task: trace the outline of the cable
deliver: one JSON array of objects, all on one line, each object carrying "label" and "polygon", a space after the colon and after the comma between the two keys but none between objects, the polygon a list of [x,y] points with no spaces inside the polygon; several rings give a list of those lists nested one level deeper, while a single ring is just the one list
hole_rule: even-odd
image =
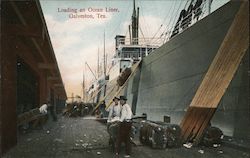
[{"label": "cable", "polygon": [[[139,19],[143,19],[142,20],[145,25],[144,24],[145,28],[145,29],[142,30],[146,31],[147,34],[149,34],[148,27],[149,29],[148,24],[147,22],[146,24],[146,21],[144,17],[144,12],[142,6],[140,10],[140,12],[142,16],[140,17],[143,17]],[[139,20],[139,24],[140,26],[140,22]],[[142,5],[140,4],[141,7]],[[139,1],[139,3],[140,3],[140,2]],[[142,25],[141,24],[141,26],[142,26]]]},{"label": "cable", "polygon": [[[167,29],[169,30],[167,31],[171,33],[172,31],[173,25],[176,23],[177,17],[178,16],[180,15],[178,14],[181,7],[183,3],[183,1],[181,1],[178,8],[175,13],[175,16],[172,17],[171,21],[170,21]],[[170,34],[171,35],[170,33],[168,37],[167,36],[164,38],[169,38]],[[189,0],[187,1],[186,2],[185,6],[186,6]]]},{"label": "cable", "polygon": [[145,37],[139,24],[139,28],[141,32],[142,36],[145,42]]},{"label": "cable", "polygon": [[167,25],[166,24],[166,28],[163,33],[166,32],[165,35],[167,33],[167,29],[168,29],[171,22],[173,18],[174,11],[176,7],[177,2],[176,4],[176,2],[178,1],[175,1],[173,7],[174,5],[172,13],[170,16],[170,19]]},{"label": "cable", "polygon": [[[151,41],[154,40],[155,37],[158,33],[162,27],[166,20],[169,15],[170,11],[170,9],[171,11],[174,5],[171,5],[171,7],[166,14],[166,15],[163,20],[162,23],[155,34],[154,35],[150,42],[149,43],[153,42]],[[162,33],[159,38],[161,38],[163,34],[164,33]],[[155,39],[158,40],[160,39]],[[156,42],[157,42],[157,41],[156,40]]]},{"label": "cable", "polygon": [[[117,31],[117,29],[121,26],[122,22],[124,19],[125,15],[126,15],[126,18],[127,19],[128,12],[128,11],[130,7],[130,3],[128,3],[127,10],[126,12],[125,12],[123,12],[122,17],[121,17],[119,22],[115,28],[113,32],[112,30],[111,36],[114,36]],[[127,13],[127,14],[125,14],[126,13]]]}]

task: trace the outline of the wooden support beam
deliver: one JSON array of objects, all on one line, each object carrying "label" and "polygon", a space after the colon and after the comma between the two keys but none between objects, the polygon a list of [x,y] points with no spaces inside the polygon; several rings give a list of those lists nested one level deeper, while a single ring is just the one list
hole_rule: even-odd
[{"label": "wooden support beam", "polygon": [[60,81],[60,77],[58,77],[52,76],[54,77],[51,76],[49,77],[47,77],[47,81]]},{"label": "wooden support beam", "polygon": [[[40,67],[44,67],[45,69],[49,69],[49,71],[53,74],[57,73],[60,75],[59,69],[57,65],[56,59],[54,54],[52,45],[50,41],[50,39],[46,25],[46,24],[41,8],[39,1],[31,1],[26,3],[29,9],[25,10],[18,8],[17,3],[19,2],[11,1],[9,2],[14,10],[14,11],[21,22],[21,24],[25,26],[25,27],[30,26],[34,26],[37,24],[35,24],[26,18],[30,19],[30,11],[31,9],[34,13],[36,11],[32,4],[34,2],[38,8],[38,12],[41,18],[42,19],[40,19],[43,24],[44,25],[41,25],[38,23],[37,22],[38,26],[42,26],[41,27],[37,29],[40,30],[42,33],[42,42],[40,42],[36,39],[33,37],[30,38],[35,47],[36,48],[44,63],[48,63],[53,62],[56,64],[54,65],[52,70],[49,66],[48,68],[45,67],[48,67],[43,65]],[[45,51],[50,51],[47,54],[51,55],[52,59],[47,56]],[[42,43],[47,43],[44,45],[40,43]],[[65,94],[66,97],[66,92],[64,92]],[[49,59],[50,59],[52,60],[50,61]],[[53,71],[53,70],[55,70],[57,71]],[[61,82],[62,84],[62,79]]]},{"label": "wooden support beam", "polygon": [[47,59],[42,49],[41,48],[41,47],[38,43],[35,38],[32,37],[31,40],[35,46],[38,51],[38,52],[42,58],[45,63],[47,62]]},{"label": "wooden support beam", "polygon": [[[12,6],[21,22],[22,22],[22,25],[26,26],[24,27],[28,26],[28,25],[24,17],[16,5],[15,2],[11,1],[10,2],[11,6]],[[32,37],[31,40],[35,46],[38,51],[38,52],[42,58],[45,63],[47,62],[47,59],[44,54],[40,46],[35,39],[35,38]]]},{"label": "wooden support beam", "polygon": [[38,38],[36,37],[42,38],[42,33],[41,31],[36,29],[36,26],[30,26],[26,25],[26,26],[18,24],[4,24],[3,26],[4,32],[2,32],[3,35],[12,36],[25,36],[34,37]]},{"label": "wooden support beam", "polygon": [[182,138],[184,142],[189,141],[193,141],[198,144],[201,136],[202,136],[203,132],[212,118],[216,110],[219,103],[230,83],[245,53],[249,47],[249,7],[248,9],[249,3],[248,1],[243,1],[245,2],[241,2],[240,8],[233,21],[219,49],[208,70],[195,95],[188,109],[188,110],[181,123],[182,133]]},{"label": "wooden support beam", "polygon": [[50,64],[48,63],[38,63],[38,68],[43,69],[56,69],[56,65],[51,63]]},{"label": "wooden support beam", "polygon": [[59,87],[63,88],[64,86],[64,85],[60,83],[53,84],[54,87]]}]

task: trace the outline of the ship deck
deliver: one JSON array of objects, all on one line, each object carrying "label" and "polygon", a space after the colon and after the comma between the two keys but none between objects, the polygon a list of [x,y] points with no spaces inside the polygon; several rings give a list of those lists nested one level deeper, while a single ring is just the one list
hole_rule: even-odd
[{"label": "ship deck", "polygon": [[[50,120],[46,123],[44,127],[40,129],[34,129],[25,133],[20,133],[19,136],[17,145],[8,152],[3,158],[43,158],[47,157],[54,158],[77,158],[81,157],[90,158],[110,158],[114,156],[108,145],[108,135],[105,124],[96,121],[91,117],[83,117],[73,118],[59,117],[58,121],[54,122]],[[236,158],[234,157],[243,158],[249,158],[250,156],[249,151],[243,150],[232,145],[222,144],[221,146],[216,148],[200,147],[185,148],[185,147],[166,149],[163,150],[159,149],[153,149],[147,146],[139,145],[132,147],[132,152],[131,157],[138,158],[161,158],[165,157],[186,158],[194,158],[198,157],[207,158],[213,157],[214,158]],[[122,148],[120,157],[124,157],[124,149]]]}]

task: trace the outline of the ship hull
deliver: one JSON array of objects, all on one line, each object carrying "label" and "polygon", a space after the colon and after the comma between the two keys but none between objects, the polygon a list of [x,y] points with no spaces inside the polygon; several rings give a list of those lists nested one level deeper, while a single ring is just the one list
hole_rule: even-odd
[{"label": "ship hull", "polygon": [[[240,6],[240,2],[230,2],[225,5],[207,17],[203,19],[173,38],[168,42],[156,50],[150,55],[144,58],[140,69],[135,75],[131,77],[124,93],[128,96],[128,103],[132,105],[133,112],[138,116],[145,112],[150,120],[162,121],[163,117],[167,115],[171,117],[171,122],[179,124],[183,117],[194,95],[217,52]],[[250,126],[249,87],[248,75],[249,55],[249,50],[248,50],[239,67],[231,83],[222,99],[218,108],[212,120],[212,124],[221,128],[226,135],[231,136],[245,138],[250,138],[248,131],[250,131]]]}]

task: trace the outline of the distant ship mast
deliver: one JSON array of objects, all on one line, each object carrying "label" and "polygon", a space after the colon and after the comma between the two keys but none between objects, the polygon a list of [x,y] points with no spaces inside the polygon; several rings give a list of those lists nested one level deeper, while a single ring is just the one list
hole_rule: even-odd
[{"label": "distant ship mast", "polygon": [[[139,7],[137,7],[137,13],[136,11],[135,4],[135,0],[133,0],[133,13],[131,18],[132,22],[132,26],[131,24],[132,30],[132,40],[130,40],[130,44],[134,45],[138,45],[138,38],[139,36],[138,37],[139,30],[138,32],[139,26]],[[131,33],[130,34],[131,36]]]}]

